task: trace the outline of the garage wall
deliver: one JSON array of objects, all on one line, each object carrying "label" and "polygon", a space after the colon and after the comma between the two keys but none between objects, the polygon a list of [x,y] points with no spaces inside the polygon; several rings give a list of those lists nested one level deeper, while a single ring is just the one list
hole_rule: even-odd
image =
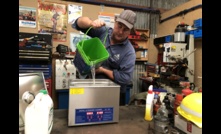
[{"label": "garage wall", "polygon": [[[157,37],[159,37],[173,34],[175,29],[179,22],[184,22],[187,24],[191,25],[193,24],[193,20],[200,18],[202,18],[202,9],[200,8],[193,11],[189,12],[184,16],[176,17],[166,21],[162,23],[159,23],[157,27]],[[124,10],[121,8],[106,7],[102,7],[98,5],[92,5],[75,2],[72,2],[60,0],[47,0],[47,2],[51,2],[68,5],[69,4],[73,4],[83,6],[83,16],[89,16],[93,19],[96,19],[99,12],[104,11],[102,12],[119,13]],[[195,48],[197,48],[195,52],[195,76],[194,80],[197,87],[203,86],[202,85],[202,80],[203,79],[197,78],[202,76],[202,40],[200,39],[195,41]],[[161,20],[177,13],[186,9],[188,9],[197,5],[202,4],[202,0],[192,0],[179,6],[175,8],[165,12],[161,14]],[[153,41],[154,37],[151,37],[149,46],[148,51],[148,62],[152,63],[156,63],[158,51],[155,45],[153,45]],[[53,42],[53,48],[52,52],[55,52],[55,49],[58,44],[63,44],[69,46],[70,38],[69,32],[77,32],[76,30],[72,29],[70,24],[68,24],[67,31],[67,41],[65,42]],[[38,4],[38,0],[19,0],[19,6],[35,7],[37,9]],[[38,29],[38,25],[36,28],[23,28],[19,27],[19,32],[22,32],[37,33]],[[38,23],[38,19],[37,17],[37,21]]]},{"label": "garage wall", "polygon": [[[118,8],[108,7],[103,6],[103,7],[96,5],[83,4],[83,3],[72,2],[60,0],[48,0],[45,2],[51,2],[61,4],[67,4],[65,5],[71,4],[78,5],[83,7],[82,15],[90,17],[92,19],[97,19],[98,17],[98,13],[101,12],[118,13],[122,12],[123,10],[122,8]],[[56,50],[56,46],[59,44],[63,44],[69,46],[70,38],[70,32],[78,32],[72,28],[70,24],[68,24],[67,31],[67,41],[65,42],[53,42],[53,48],[52,52],[55,52]],[[38,5],[38,0],[19,0],[19,6],[23,6],[34,7],[37,11]],[[25,28],[19,27],[19,32],[37,33],[38,33],[38,26],[35,28]],[[35,19],[37,19],[36,21],[38,22],[38,18]]]},{"label": "garage wall", "polygon": [[[69,4],[78,5],[83,7],[82,14],[83,16],[87,16],[94,20],[98,18],[98,13],[101,12],[118,13],[118,14],[124,10],[120,8],[107,7],[103,6],[103,7],[97,5],[81,4],[83,3],[72,2],[60,0],[48,0],[45,2],[51,2],[60,4],[64,4],[68,5]],[[52,63],[52,97],[54,104],[54,108],[57,108],[58,106],[58,99],[57,94],[55,91],[55,58],[53,58]],[[71,32],[75,32],[79,33],[79,32],[73,29],[70,24],[67,24],[67,38],[66,42],[52,42],[53,44],[53,48],[52,53],[56,52],[56,48],[58,44],[63,44],[68,46],[69,48],[70,46],[70,34]],[[38,9],[38,0],[19,0],[19,6],[23,6],[32,7],[36,8],[36,12],[38,15],[37,7]],[[27,28],[19,27],[19,32],[36,33],[38,33],[38,24],[36,28]],[[36,18],[36,22],[38,22],[38,18]]]},{"label": "garage wall", "polygon": [[[193,25],[193,21],[197,19],[202,18],[202,8],[198,8],[187,13],[183,16],[179,16],[168,20],[158,24],[157,29],[157,37],[160,37],[173,34],[176,27],[179,23],[179,22],[183,22],[189,25]],[[197,87],[201,87],[202,85],[202,79],[199,77],[202,77],[202,39],[196,39],[194,43],[196,50],[194,53],[195,55],[195,74],[194,81]],[[162,20],[178,13],[186,9],[189,9],[198,5],[200,5],[202,4],[202,0],[192,0],[190,1],[185,3],[177,7],[165,12],[161,14],[161,20]],[[149,58],[148,62],[153,63],[154,63],[158,60],[157,59],[158,50],[154,44],[153,46],[153,39],[152,37],[151,42],[149,48],[148,54],[148,58]]]}]

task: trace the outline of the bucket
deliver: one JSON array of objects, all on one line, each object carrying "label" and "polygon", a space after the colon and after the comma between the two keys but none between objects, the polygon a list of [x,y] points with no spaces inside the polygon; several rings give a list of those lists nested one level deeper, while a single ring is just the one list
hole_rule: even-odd
[{"label": "bucket", "polygon": [[88,39],[85,39],[88,32],[92,27],[90,27],[86,32],[83,40],[79,41],[76,46],[77,46],[76,54],[73,62],[76,68],[81,75],[84,75],[90,73],[91,69],[91,66],[95,66],[95,68],[98,68],[103,62],[104,61],[108,59],[109,55],[109,54],[104,45],[106,40],[106,38],[108,34],[106,33],[103,44],[100,39],[96,37]]},{"label": "bucket", "polygon": [[47,90],[40,90],[40,92],[36,95],[34,100],[28,105],[25,111],[25,134],[50,134],[53,124],[53,102],[51,98],[48,94]]}]

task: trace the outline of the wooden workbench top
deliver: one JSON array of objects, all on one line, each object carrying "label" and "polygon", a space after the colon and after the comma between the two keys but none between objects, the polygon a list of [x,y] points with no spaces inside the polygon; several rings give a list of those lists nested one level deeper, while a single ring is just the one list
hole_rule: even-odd
[{"label": "wooden workbench top", "polygon": [[[68,126],[68,110],[66,109],[55,109],[54,112],[54,122],[51,134],[148,134],[148,133],[149,124],[152,129],[153,125],[153,119],[152,121],[148,121],[144,120],[145,111],[145,107],[144,107],[132,105],[130,106],[120,106],[119,115],[119,122],[117,123],[102,124],[98,124],[78,126]],[[153,134],[152,133],[151,129],[149,133],[149,134]]]}]

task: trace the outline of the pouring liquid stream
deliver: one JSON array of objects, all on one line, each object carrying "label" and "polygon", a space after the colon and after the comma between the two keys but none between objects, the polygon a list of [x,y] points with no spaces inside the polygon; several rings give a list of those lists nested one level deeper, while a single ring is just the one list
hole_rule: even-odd
[{"label": "pouring liquid stream", "polygon": [[91,63],[91,71],[93,82],[94,85],[95,83],[95,64],[92,60]]}]

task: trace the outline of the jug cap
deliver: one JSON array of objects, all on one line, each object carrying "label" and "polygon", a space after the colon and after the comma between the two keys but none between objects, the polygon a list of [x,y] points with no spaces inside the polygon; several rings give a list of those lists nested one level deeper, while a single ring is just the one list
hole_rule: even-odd
[{"label": "jug cap", "polygon": [[48,94],[47,90],[43,89],[42,88],[39,92],[44,94]]}]

